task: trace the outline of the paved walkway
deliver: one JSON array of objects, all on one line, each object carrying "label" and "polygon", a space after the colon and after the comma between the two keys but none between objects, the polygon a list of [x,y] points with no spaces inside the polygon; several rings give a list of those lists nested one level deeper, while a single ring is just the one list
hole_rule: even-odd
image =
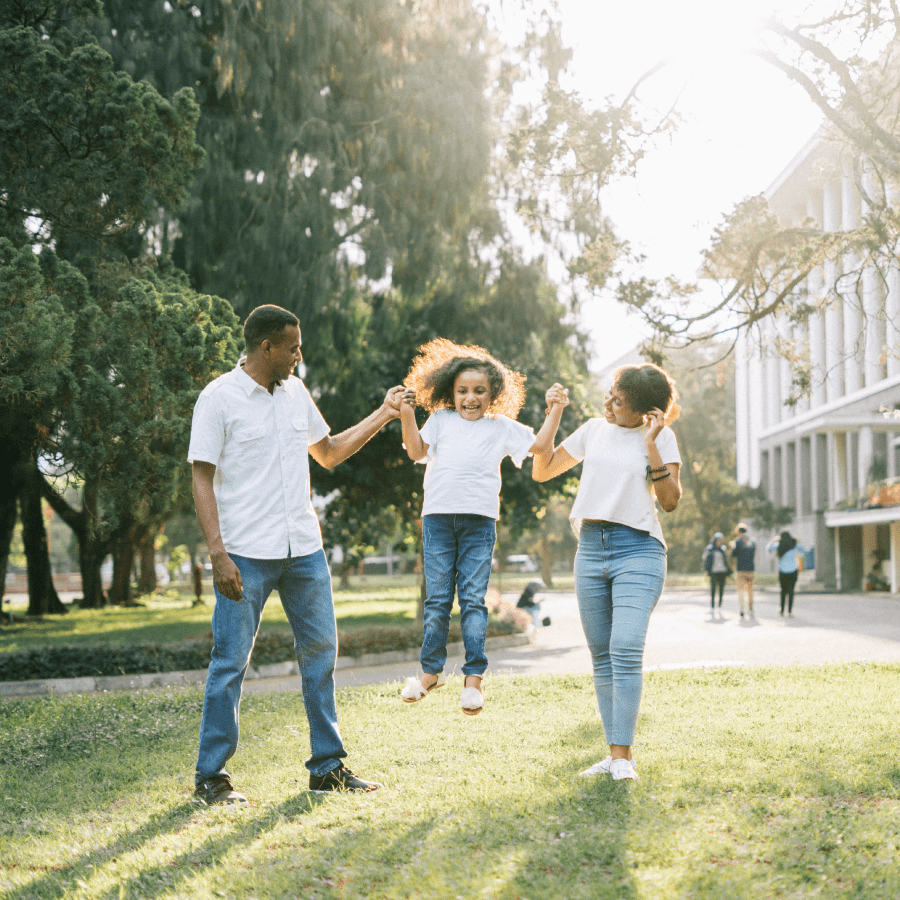
[{"label": "paved walkway", "polygon": [[[779,665],[858,661],[900,661],[900,601],[883,594],[797,594],[793,618],[778,616],[779,595],[771,591],[757,591],[755,617],[739,618],[734,591],[726,595],[724,613],[711,617],[707,590],[671,590],[664,593],[650,623],[645,654],[645,669],[657,669],[728,665]],[[551,617],[551,627],[537,629],[530,643],[498,638],[489,649],[490,674],[587,674],[591,664],[581,628],[574,593],[545,594],[540,614]],[[400,681],[418,672],[415,652],[370,657],[362,665],[341,657],[336,675],[337,687]],[[274,675],[244,682],[245,693],[299,690],[299,675]],[[85,681],[83,686],[70,685],[67,690],[119,689],[145,686],[136,675],[132,684],[101,685],[101,679]],[[165,679],[170,683],[202,683],[206,673],[173,673]],[[459,673],[463,661],[459,649],[448,658],[447,673]],[[20,692],[13,683],[0,686],[0,696]],[[54,690],[49,682],[27,693],[47,693]]]},{"label": "paved walkway", "polygon": [[[657,669],[723,665],[780,665],[874,660],[900,662],[900,600],[879,594],[800,594],[795,597],[794,618],[779,617],[779,593],[756,591],[755,617],[740,619],[733,590],[726,597],[722,615],[710,617],[708,590],[674,590],[665,592],[651,619],[645,653],[645,669]],[[531,644],[489,651],[490,674],[586,674],[592,669],[573,593],[545,594],[540,613],[551,618],[551,627],[538,629]],[[336,673],[338,687],[402,680],[418,671],[415,662],[347,668]],[[297,689],[300,678],[264,679],[246,685],[247,692]],[[447,672],[460,671],[463,661],[461,655],[448,658]]]}]

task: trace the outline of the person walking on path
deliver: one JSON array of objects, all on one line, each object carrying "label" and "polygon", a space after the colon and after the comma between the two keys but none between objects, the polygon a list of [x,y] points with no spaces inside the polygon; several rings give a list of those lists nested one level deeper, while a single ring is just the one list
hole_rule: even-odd
[{"label": "person walking on path", "polygon": [[705,547],[702,558],[704,569],[710,580],[710,602],[713,615],[716,609],[716,594],[718,591],[718,608],[721,609],[725,583],[731,571],[726,552],[724,541],[724,534],[720,532],[715,532],[709,544]]},{"label": "person walking on path", "polygon": [[[482,679],[488,663],[484,650],[488,613],[485,601],[500,509],[501,461],[508,455],[519,468],[528,454],[549,450],[567,400],[567,391],[557,383],[547,393],[548,415],[539,433],[514,420],[524,401],[524,377],[510,370],[479,346],[462,346],[440,338],[421,346],[407,378],[401,411],[403,441],[408,455],[415,462],[426,462],[422,524],[426,592],[421,655],[422,677],[410,677],[400,696],[405,703],[417,702],[442,685],[454,592],[458,597],[465,656],[461,710],[469,716],[481,713],[484,705]],[[414,415],[417,400],[431,414],[420,432]]]},{"label": "person walking on path", "polygon": [[784,616],[786,606],[788,616],[793,618],[793,606],[795,589],[799,573],[799,556],[808,553],[808,549],[796,541],[789,531],[784,530],[779,537],[772,540],[766,549],[776,554],[778,561],[778,570],[781,593],[780,598],[780,615]]},{"label": "person walking on path", "polygon": [[342,761],[346,756],[337,721],[334,678],[337,650],[337,635],[330,576],[323,549],[319,524],[311,499],[308,455],[328,470],[355,453],[387,423],[398,417],[402,386],[391,388],[381,406],[362,421],[334,437],[302,381],[293,372],[302,359],[299,320],[290,312],[273,304],[255,308],[244,324],[246,355],[234,369],[208,384],[197,400],[193,415],[188,459],[192,464],[193,497],[213,567],[215,606],[212,618],[213,646],[204,698],[195,781],[195,798],[208,805],[246,805],[247,798],[234,790],[225,765],[238,749],[240,693],[265,603],[276,587],[292,630],[302,679],[302,693],[310,734],[311,756],[306,762],[310,790],[371,792],[381,785],[358,778]]},{"label": "person walking on path", "polygon": [[570,516],[579,537],[575,563],[575,584],[582,624],[592,657],[594,685],[609,755],[580,774],[586,777],[608,774],[615,780],[637,780],[632,751],[642,689],[643,654],[649,618],[661,595],[666,573],[666,547],[656,507],[673,512],[682,495],[679,477],[681,460],[674,432],[667,426],[678,414],[676,384],[659,366],[649,364],[619,367],[604,405],[604,418],[590,419],[547,455],[534,455],[533,478],[542,482],[566,472],[583,459],[583,467],[577,494]]},{"label": "person walking on path", "polygon": [[743,523],[739,523],[735,530],[736,537],[732,545],[731,556],[735,562],[736,576],[736,590],[739,604],[740,614],[743,618],[746,598],[749,615],[754,616],[754,588],[756,543],[749,538],[747,526]]}]

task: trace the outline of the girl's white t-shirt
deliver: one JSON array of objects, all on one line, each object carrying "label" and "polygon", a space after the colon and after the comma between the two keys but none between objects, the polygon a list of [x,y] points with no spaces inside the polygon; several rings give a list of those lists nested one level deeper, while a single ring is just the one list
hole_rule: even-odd
[{"label": "girl's white t-shirt", "polygon": [[485,416],[475,421],[464,420],[454,409],[434,411],[420,431],[422,439],[428,446],[426,469],[424,479],[424,500],[422,514],[455,513],[476,514],[498,519],[500,510],[501,462],[508,455],[519,468],[536,440],[531,428],[505,416]]},{"label": "girl's white t-shirt", "polygon": [[[583,519],[593,519],[619,523],[650,534],[666,547],[657,513],[655,491],[647,476],[648,455],[644,439],[644,424],[631,428],[625,428],[608,422],[602,418],[592,418],[559,445],[573,458],[584,463],[577,494],[570,516],[573,528],[578,534]],[[663,464],[682,462],[674,432],[666,425],[655,440]]]}]

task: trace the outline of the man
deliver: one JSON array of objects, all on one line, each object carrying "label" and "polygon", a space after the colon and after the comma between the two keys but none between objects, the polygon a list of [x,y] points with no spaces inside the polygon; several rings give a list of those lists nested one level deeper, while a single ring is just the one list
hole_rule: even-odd
[{"label": "man", "polygon": [[741,617],[744,617],[744,603],[746,598],[750,616],[754,615],[754,595],[753,590],[755,567],[755,542],[749,538],[747,526],[743,523],[739,523],[735,530],[736,538],[732,546],[731,556],[736,561],[736,587]]},{"label": "man", "polygon": [[381,406],[360,423],[333,437],[302,381],[292,374],[302,360],[299,321],[291,312],[272,304],[255,308],[244,324],[246,355],[235,369],[206,386],[195,405],[188,458],[192,464],[194,502],[212,561],[216,603],[212,619],[213,647],[204,697],[194,795],[208,805],[246,805],[246,798],[234,790],[225,766],[238,747],[241,688],[266,600],[276,586],[293,632],[302,681],[302,692],[310,732],[309,785],[312,791],[374,791],[381,785],[358,778],[341,762],[346,755],[338,728],[333,674],[336,661],[337,635],[331,587],[318,520],[311,502],[308,454],[328,470],[354,454],[390,420],[398,417],[403,387],[392,388]]}]

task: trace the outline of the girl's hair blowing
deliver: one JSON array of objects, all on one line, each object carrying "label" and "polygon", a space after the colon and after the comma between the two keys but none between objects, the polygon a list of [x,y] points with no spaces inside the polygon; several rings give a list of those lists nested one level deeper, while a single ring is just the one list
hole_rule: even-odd
[{"label": "girl's hair blowing", "polygon": [[524,376],[509,369],[484,349],[475,345],[459,345],[447,339],[437,338],[420,347],[403,385],[415,391],[417,403],[430,413],[442,408],[455,409],[454,390],[456,379],[462,372],[473,369],[484,373],[488,378],[491,400],[488,413],[492,415],[503,415],[515,419],[525,401]]}]

